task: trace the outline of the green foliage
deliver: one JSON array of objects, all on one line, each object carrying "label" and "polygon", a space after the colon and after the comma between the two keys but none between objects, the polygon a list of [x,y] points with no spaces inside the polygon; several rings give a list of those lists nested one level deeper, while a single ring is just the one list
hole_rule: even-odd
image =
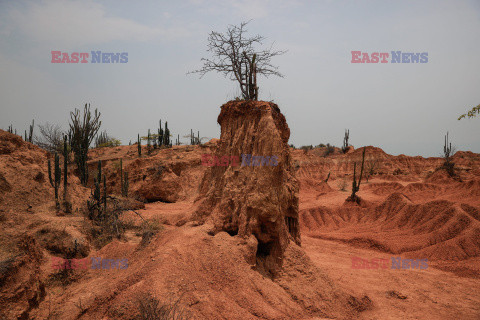
[{"label": "green foliage", "polygon": [[95,147],[97,148],[110,147],[116,147],[121,145],[121,141],[120,140],[113,137],[108,136],[106,131],[104,131],[97,136],[95,140]]},{"label": "green foliage", "polygon": [[471,118],[473,118],[480,114],[480,105],[476,105],[478,106],[474,107],[469,111],[465,114],[462,115],[457,119],[460,120],[466,117]]},{"label": "green foliage", "polygon": [[121,145],[121,141],[117,139],[113,138],[109,138],[111,139],[108,142],[98,145],[97,148],[112,147],[117,147]]}]

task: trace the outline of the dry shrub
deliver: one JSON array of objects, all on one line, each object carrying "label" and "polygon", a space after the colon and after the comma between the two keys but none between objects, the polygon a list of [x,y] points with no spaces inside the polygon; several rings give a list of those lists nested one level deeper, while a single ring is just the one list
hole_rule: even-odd
[{"label": "dry shrub", "polygon": [[144,220],[140,226],[138,231],[141,231],[136,234],[138,236],[142,235],[142,239],[141,244],[143,245],[147,245],[151,240],[155,234],[156,234],[163,229],[158,219],[150,219],[148,220]]},{"label": "dry shrub", "polygon": [[135,319],[140,320],[182,320],[191,318],[188,312],[184,308],[179,305],[179,300],[172,303],[161,303],[159,300],[149,293],[140,296],[137,301],[139,313]]},{"label": "dry shrub", "polygon": [[54,229],[49,227],[45,227],[36,232],[35,237],[41,245],[51,253],[55,255],[59,255],[63,257],[72,258],[82,258],[88,256],[89,252],[89,248],[86,244],[79,243],[67,232],[63,230]]},{"label": "dry shrub", "polygon": [[340,191],[346,191],[347,183],[346,179],[344,177],[342,178],[337,181],[337,185]]},{"label": "dry shrub", "polygon": [[103,207],[100,203],[95,203],[91,206],[86,214],[89,219],[85,221],[83,226],[84,232],[88,235],[89,239],[96,248],[100,248],[111,242],[114,238],[121,239],[123,236],[126,228],[122,220],[120,219],[121,215],[125,209],[122,204],[117,198],[108,196],[112,201],[107,208],[107,212],[104,212]]}]

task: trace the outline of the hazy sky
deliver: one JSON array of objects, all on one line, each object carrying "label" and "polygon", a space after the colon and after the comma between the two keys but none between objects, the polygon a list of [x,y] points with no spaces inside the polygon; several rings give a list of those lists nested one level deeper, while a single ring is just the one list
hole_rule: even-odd
[{"label": "hazy sky", "polygon": [[[172,134],[188,135],[191,128],[206,137],[219,137],[220,127],[216,122],[221,105],[239,94],[235,83],[214,72],[201,79],[185,72],[201,67],[200,58],[206,56],[207,35],[211,30],[224,31],[228,25],[251,19],[248,31],[266,36],[268,45],[274,41],[276,48],[289,51],[273,60],[285,78],[259,78],[260,99],[275,101],[286,117],[291,133],[290,142],[297,146],[324,143],[341,145],[345,127],[350,129],[350,142],[356,147],[373,144],[391,154],[437,156],[442,152],[444,135],[448,130],[456,149],[480,152],[480,118],[457,121],[458,116],[480,103],[480,0],[464,1],[298,1],[294,0],[266,1],[243,0],[139,1],[0,1],[0,128],[6,129],[10,123],[22,133],[31,121],[57,123],[66,129],[70,111],[88,102],[102,112],[102,128],[125,143],[136,140],[137,133],[146,134],[148,128],[156,130],[159,119],[168,120]],[[51,50],[66,52],[128,52],[128,63],[104,64],[51,64]],[[351,64],[351,51],[374,52],[428,52],[428,63]]]}]

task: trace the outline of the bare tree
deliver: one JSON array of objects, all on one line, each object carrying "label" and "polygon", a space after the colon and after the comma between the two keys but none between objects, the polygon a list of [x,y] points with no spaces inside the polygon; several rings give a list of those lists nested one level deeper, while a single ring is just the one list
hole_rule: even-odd
[{"label": "bare tree", "polygon": [[64,132],[58,124],[51,124],[47,122],[47,123],[38,126],[39,128],[40,134],[39,136],[35,136],[34,140],[36,145],[45,150],[52,153],[56,152],[61,152],[63,147],[63,140]]},{"label": "bare tree", "polygon": [[208,40],[207,51],[212,53],[213,58],[201,58],[204,64],[202,68],[188,73],[199,73],[201,79],[207,72],[214,71],[222,73],[225,77],[229,76],[232,81],[236,81],[239,85],[244,99],[249,100],[258,100],[258,96],[257,75],[262,75],[267,77],[273,75],[283,77],[278,71],[278,67],[271,64],[271,58],[285,53],[287,51],[277,51],[273,50],[273,43],[268,49],[256,50],[255,46],[263,44],[265,37],[258,35],[251,37],[246,36],[246,26],[249,22],[242,22],[239,26],[229,25],[225,34],[213,31],[209,35]]}]

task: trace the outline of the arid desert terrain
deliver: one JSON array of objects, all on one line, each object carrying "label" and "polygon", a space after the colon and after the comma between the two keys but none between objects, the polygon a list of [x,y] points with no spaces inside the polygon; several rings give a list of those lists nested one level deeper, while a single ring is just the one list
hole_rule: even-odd
[{"label": "arid desert terrain", "polygon": [[[232,101],[222,106],[218,118],[221,137],[198,145],[174,145],[170,148],[149,149],[145,144],[139,157],[137,144],[90,149],[88,156],[89,180],[86,187],[80,183],[78,170],[72,162],[67,164],[67,194],[56,209],[55,196],[53,155],[13,134],[0,129],[0,319],[367,319],[480,319],[480,154],[459,150],[450,158],[454,164],[453,175],[443,168],[445,159],[390,155],[375,146],[350,146],[345,153],[338,148],[295,149],[289,146],[290,129],[278,106],[270,102]],[[243,166],[239,163],[216,161],[204,163],[206,153],[213,159],[245,155],[276,157],[277,165]],[[363,154],[364,169],[356,201],[346,201],[351,194],[354,175],[358,183]],[[101,203],[94,204],[99,163],[105,180],[99,184]],[[60,200],[65,193],[62,174],[58,189]],[[62,171],[65,163],[61,154],[59,161]],[[100,260],[107,261],[108,265],[95,265]],[[83,269],[79,261],[87,263]]]}]

